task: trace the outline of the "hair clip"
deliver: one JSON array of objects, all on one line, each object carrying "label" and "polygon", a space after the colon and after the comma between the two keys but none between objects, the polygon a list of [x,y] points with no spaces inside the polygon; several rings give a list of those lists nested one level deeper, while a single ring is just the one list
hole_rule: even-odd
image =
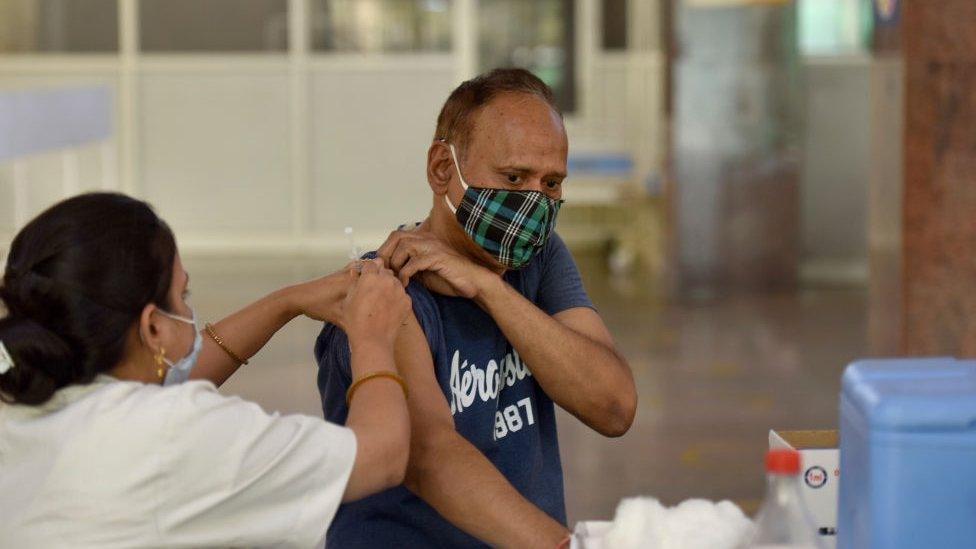
[{"label": "hair clip", "polygon": [[13,369],[15,365],[12,358],[3,343],[4,342],[0,342],[0,375],[7,373],[9,370]]}]

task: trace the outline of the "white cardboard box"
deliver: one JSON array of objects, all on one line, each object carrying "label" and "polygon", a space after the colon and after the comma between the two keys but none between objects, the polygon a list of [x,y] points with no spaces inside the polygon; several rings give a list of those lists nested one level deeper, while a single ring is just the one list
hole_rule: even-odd
[{"label": "white cardboard box", "polygon": [[808,510],[826,545],[831,548],[836,547],[836,530],[840,474],[839,463],[838,434],[836,430],[809,431],[781,431],[769,430],[769,448],[790,448],[798,450],[801,456],[801,467],[802,473],[801,492]]}]

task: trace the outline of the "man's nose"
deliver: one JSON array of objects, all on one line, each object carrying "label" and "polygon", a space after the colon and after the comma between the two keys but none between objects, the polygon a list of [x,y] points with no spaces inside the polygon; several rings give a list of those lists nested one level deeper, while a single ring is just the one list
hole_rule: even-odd
[{"label": "man's nose", "polygon": [[545,192],[543,180],[540,178],[528,178],[525,185],[524,190],[531,191]]}]

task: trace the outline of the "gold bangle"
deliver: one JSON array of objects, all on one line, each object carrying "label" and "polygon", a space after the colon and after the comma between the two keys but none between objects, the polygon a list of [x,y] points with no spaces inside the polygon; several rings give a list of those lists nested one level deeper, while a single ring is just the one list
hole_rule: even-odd
[{"label": "gold bangle", "polygon": [[350,404],[354,394],[359,387],[365,382],[373,379],[386,378],[396,381],[400,386],[406,399],[408,396],[408,389],[405,380],[399,375],[393,372],[385,371],[381,371],[368,374],[353,383],[352,384],[347,391],[346,396],[347,407]]},{"label": "gold bangle", "polygon": [[240,365],[245,365],[249,364],[248,360],[240,358],[237,354],[230,350],[223,340],[216,332],[212,324],[208,322],[205,325],[206,332],[221,349],[232,359]]}]

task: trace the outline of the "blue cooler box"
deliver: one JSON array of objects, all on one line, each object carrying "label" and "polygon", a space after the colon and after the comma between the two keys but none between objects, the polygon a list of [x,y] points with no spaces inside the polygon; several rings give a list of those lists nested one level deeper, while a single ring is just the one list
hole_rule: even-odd
[{"label": "blue cooler box", "polygon": [[838,547],[842,549],[976,548],[976,361],[941,359],[868,360],[851,364],[844,373],[840,409],[841,475],[838,520]]}]

